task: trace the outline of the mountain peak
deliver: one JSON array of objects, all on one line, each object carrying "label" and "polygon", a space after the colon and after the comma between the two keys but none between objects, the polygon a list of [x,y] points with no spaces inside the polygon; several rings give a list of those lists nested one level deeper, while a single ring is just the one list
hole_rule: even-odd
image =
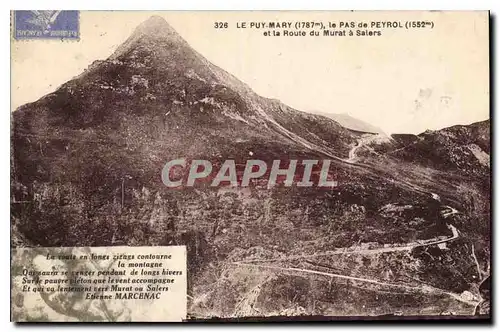
[{"label": "mountain peak", "polygon": [[153,45],[159,42],[167,42],[172,44],[181,45],[189,47],[187,43],[163,17],[156,15],[154,15],[136,27],[136,28],[129,38],[120,46],[117,49],[110,59],[116,58],[125,53],[138,44],[148,44]]},{"label": "mountain peak", "polygon": [[168,35],[179,36],[177,33],[163,17],[156,15],[154,15],[139,25],[134,32],[134,34],[141,34],[153,36],[163,36]]},{"label": "mountain peak", "polygon": [[325,113],[317,111],[313,111],[312,113],[333,119],[345,128],[356,131],[361,132],[371,133],[378,134],[385,134],[383,130],[375,126],[356,118],[351,116],[347,112],[339,113]]}]

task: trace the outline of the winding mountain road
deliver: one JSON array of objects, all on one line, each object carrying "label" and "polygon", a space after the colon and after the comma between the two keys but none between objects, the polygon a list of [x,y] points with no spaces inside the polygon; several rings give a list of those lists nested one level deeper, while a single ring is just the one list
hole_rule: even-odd
[{"label": "winding mountain road", "polygon": [[478,306],[478,301],[471,301],[462,297],[458,294],[427,285],[415,286],[411,286],[402,284],[390,283],[377,280],[333,273],[324,272],[320,271],[307,269],[270,265],[254,264],[257,263],[274,262],[323,256],[335,254],[373,254],[387,252],[401,251],[410,250],[416,247],[420,247],[434,245],[451,241],[459,238],[459,232],[453,225],[447,224],[452,233],[451,237],[444,239],[434,239],[429,242],[422,244],[409,244],[401,246],[393,247],[370,249],[364,249],[352,251],[346,251],[347,248],[341,248],[332,252],[327,252],[319,254],[309,255],[291,256],[277,259],[259,260],[249,260],[229,263],[233,265],[252,268],[278,270],[319,275],[336,278],[374,284],[381,286],[398,289],[411,292],[417,292],[437,295],[442,294],[450,296],[456,300],[465,303],[474,307]]},{"label": "winding mountain road", "polygon": [[[389,246],[385,246],[380,248],[352,250],[354,248],[339,248],[335,250],[316,254],[291,256],[269,259],[246,260],[242,261],[232,262],[229,264],[251,268],[277,270],[295,273],[306,273],[373,284],[381,286],[403,290],[411,292],[418,292],[428,294],[443,294],[452,297],[456,300],[474,307],[478,305],[478,301],[472,301],[462,297],[458,294],[433,287],[428,285],[412,286],[402,284],[390,283],[372,279],[306,269],[260,264],[267,263],[285,261],[333,255],[346,254],[375,254],[400,251],[408,251],[418,247],[423,247],[445,243],[455,240],[459,237],[459,231],[452,224],[446,224],[452,233],[450,237],[444,239],[434,238],[415,243],[409,243],[393,247]],[[370,165],[362,164],[356,162],[357,156],[355,151],[378,138],[376,136],[361,137],[357,143],[349,152],[349,157],[345,159],[336,156],[325,149],[314,144],[306,147],[313,148],[341,162],[348,164],[352,166],[371,170],[380,173],[380,170]],[[394,180],[399,184],[412,189],[418,192],[429,195],[436,201],[441,201],[441,196],[420,187],[412,183],[400,180]],[[460,212],[458,210],[446,205],[441,213],[444,219]]]},{"label": "winding mountain road", "polygon": [[402,251],[409,251],[417,247],[422,247],[440,244],[455,240],[459,237],[458,230],[452,225],[448,224],[447,227],[452,231],[452,236],[445,239],[434,238],[422,241],[419,243],[409,243],[398,246],[390,247],[385,247],[369,249],[363,249],[353,250],[353,247],[346,247],[311,255],[301,255],[291,256],[269,259],[246,260],[233,263],[262,263],[286,261],[300,259],[329,256],[331,255],[352,254],[375,254]]},{"label": "winding mountain road", "polygon": [[338,274],[319,271],[306,269],[295,268],[256,264],[236,263],[234,264],[251,268],[266,269],[287,271],[312,274],[349,280],[374,284],[391,288],[396,288],[411,292],[417,292],[429,294],[442,294],[450,296],[459,301],[475,307],[478,305],[477,301],[470,301],[461,297],[460,295],[427,285],[417,286],[412,286],[401,284],[388,283],[366,278],[355,277]]}]

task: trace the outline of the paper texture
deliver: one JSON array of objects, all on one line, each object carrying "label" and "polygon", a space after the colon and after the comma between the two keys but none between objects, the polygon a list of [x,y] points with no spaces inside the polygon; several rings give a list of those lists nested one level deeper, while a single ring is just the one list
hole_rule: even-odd
[{"label": "paper texture", "polygon": [[[12,11],[11,151],[12,313],[14,321],[85,321],[272,320],[441,319],[458,316],[473,319],[490,319],[490,221],[489,12],[394,11],[334,12],[235,12],[59,11]],[[99,299],[77,302],[73,293],[45,295],[23,291],[23,269],[41,269],[48,254],[62,252],[78,255],[86,251],[112,255],[122,252],[129,255],[173,253],[168,268],[184,271],[159,299]],[[57,271],[69,270],[68,260],[49,260]],[[69,260],[90,267],[88,260]]]}]

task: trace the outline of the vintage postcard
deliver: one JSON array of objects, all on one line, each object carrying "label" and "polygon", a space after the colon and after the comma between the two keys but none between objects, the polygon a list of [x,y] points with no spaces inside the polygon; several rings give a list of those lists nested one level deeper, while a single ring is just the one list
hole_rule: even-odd
[{"label": "vintage postcard", "polygon": [[11,320],[17,322],[90,322],[299,321],[458,319],[490,321],[491,206],[489,52],[489,13],[485,11],[294,11],[186,12],[33,10],[11,12]]}]

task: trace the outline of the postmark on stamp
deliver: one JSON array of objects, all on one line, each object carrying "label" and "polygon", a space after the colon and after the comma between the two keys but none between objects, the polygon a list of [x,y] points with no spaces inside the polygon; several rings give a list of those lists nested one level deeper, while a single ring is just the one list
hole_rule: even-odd
[{"label": "postmark on stamp", "polygon": [[79,29],[79,12],[74,10],[30,10],[28,11],[21,10],[17,11],[14,11],[14,27],[13,35],[16,40],[35,39],[65,39],[78,40],[80,36]]}]

